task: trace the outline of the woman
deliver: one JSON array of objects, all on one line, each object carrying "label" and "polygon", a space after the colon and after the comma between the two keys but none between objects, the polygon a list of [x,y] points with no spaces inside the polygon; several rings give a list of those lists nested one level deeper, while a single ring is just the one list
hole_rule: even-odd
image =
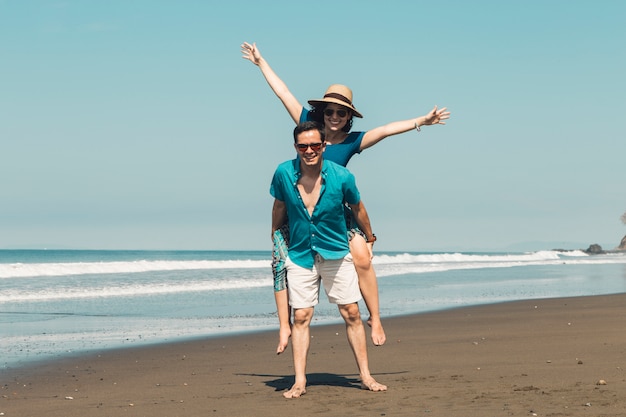
[{"label": "woman", "polygon": [[[366,132],[350,132],[353,117],[363,118],[352,103],[352,92],[348,87],[341,85],[331,85],[322,99],[307,101],[313,108],[309,111],[302,106],[263,58],[255,43],[244,42],[241,46],[243,57],[258,66],[270,87],[283,104],[293,120],[297,124],[306,120],[314,120],[322,123],[325,128],[327,146],[324,154],[324,158],[345,166],[353,155],[376,144],[385,138],[415,129],[419,131],[422,125],[445,124],[444,120],[448,119],[450,115],[446,108],[438,109],[436,105],[427,115],[411,119],[389,123]],[[385,344],[386,338],[380,318],[377,279],[371,261],[375,236],[363,236],[357,229],[351,231],[350,250],[359,278],[359,286],[370,315],[368,322],[371,328],[371,338],[375,345]],[[286,348],[291,331],[290,326],[290,315],[286,289],[281,281],[284,277],[276,265],[280,257],[286,256],[286,249],[288,238],[278,231],[273,235],[274,250],[275,296],[280,325],[279,345],[276,352],[280,354]]]}]

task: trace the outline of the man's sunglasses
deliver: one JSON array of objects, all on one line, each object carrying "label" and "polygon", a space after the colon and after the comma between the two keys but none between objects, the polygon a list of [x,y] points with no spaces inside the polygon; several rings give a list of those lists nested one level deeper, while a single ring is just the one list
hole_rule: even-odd
[{"label": "man's sunglasses", "polygon": [[320,143],[304,144],[296,144],[298,151],[302,153],[306,152],[309,147],[310,147],[313,152],[318,152],[320,151],[323,144],[321,141]]},{"label": "man's sunglasses", "polygon": [[335,113],[336,113],[338,117],[342,118],[347,116],[348,111],[344,109],[340,109],[334,110],[335,109],[326,108],[324,111],[325,116],[330,117]]}]

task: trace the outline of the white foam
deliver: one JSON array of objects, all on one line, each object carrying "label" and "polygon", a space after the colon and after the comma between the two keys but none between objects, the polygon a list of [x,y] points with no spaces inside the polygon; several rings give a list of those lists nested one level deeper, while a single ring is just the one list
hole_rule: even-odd
[{"label": "white foam", "polygon": [[[613,254],[590,256],[581,251],[540,251],[520,254],[471,254],[457,253],[411,254],[407,253],[392,255],[383,254],[374,256],[373,263],[382,274],[392,274],[431,272],[465,269],[494,268],[503,268],[524,265],[548,265],[558,263],[598,264],[607,263],[626,263],[626,256],[622,254]],[[97,274],[117,274],[168,271],[234,269],[232,270],[259,269],[270,270],[270,259],[266,260],[230,260],[210,261],[206,260],[184,261],[176,261],[160,260],[156,261],[104,262],[26,263],[0,264],[0,278],[22,278],[52,276],[67,276]]]},{"label": "white foam", "polygon": [[174,283],[170,282],[156,283],[152,282],[143,284],[137,283],[126,285],[116,285],[76,287],[58,286],[44,288],[39,291],[18,288],[5,290],[0,293],[0,303],[5,302],[47,301],[94,298],[127,297],[145,296],[191,292],[201,292],[227,290],[247,289],[272,286],[270,278],[257,278],[255,279],[229,279],[181,282]]},{"label": "white foam", "polygon": [[231,269],[258,268],[270,268],[270,260],[232,260],[210,261],[150,261],[142,260],[129,262],[86,262],[64,263],[25,263],[0,264],[0,278],[16,278],[50,276],[64,276],[94,274],[106,274],[135,273],[159,271],[192,270]]}]

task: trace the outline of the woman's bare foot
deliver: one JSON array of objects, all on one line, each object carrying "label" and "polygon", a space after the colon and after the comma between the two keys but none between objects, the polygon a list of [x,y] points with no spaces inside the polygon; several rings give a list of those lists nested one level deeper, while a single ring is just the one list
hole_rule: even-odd
[{"label": "woman's bare foot", "polygon": [[284,393],[282,395],[286,398],[298,398],[305,394],[306,394],[305,384],[301,384],[295,383],[291,388],[291,389]]},{"label": "woman's bare foot", "polygon": [[279,343],[277,347],[276,353],[279,355],[285,351],[288,345],[290,336],[291,336],[291,330],[290,326],[285,328],[281,327],[279,331]]},{"label": "woman's bare foot", "polygon": [[367,321],[368,326],[371,328],[371,337],[374,345],[379,346],[383,345],[386,341],[386,336],[380,319],[374,320],[370,317]]},{"label": "woman's bare foot", "polygon": [[375,378],[369,377],[371,378],[364,379],[361,384],[362,389],[371,391],[376,392],[386,391],[387,390],[387,386],[379,383],[378,382],[373,379]]}]

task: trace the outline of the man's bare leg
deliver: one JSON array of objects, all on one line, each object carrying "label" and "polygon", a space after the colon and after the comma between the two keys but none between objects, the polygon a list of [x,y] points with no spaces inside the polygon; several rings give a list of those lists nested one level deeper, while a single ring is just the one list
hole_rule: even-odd
[{"label": "man's bare leg", "polygon": [[347,335],[350,346],[352,348],[359,370],[362,388],[371,391],[387,391],[387,386],[379,383],[371,376],[369,368],[367,352],[367,345],[364,326],[360,316],[359,308],[357,303],[343,305],[339,305],[339,310],[346,324]]},{"label": "man's bare leg", "polygon": [[284,352],[288,345],[291,334],[291,310],[288,301],[288,292],[286,289],[274,292],[279,322],[279,341],[276,352],[278,354]]},{"label": "man's bare leg", "polygon": [[371,261],[370,252],[364,238],[360,235],[355,235],[350,242],[350,249],[359,281],[359,287],[364,300],[370,315],[368,320],[368,324],[371,328],[371,339],[376,346],[383,345],[386,341],[386,336],[382,324],[380,315],[378,287],[376,274]]},{"label": "man's bare leg", "polygon": [[282,395],[286,398],[298,398],[306,393],[306,364],[310,341],[310,323],[313,315],[314,309],[312,308],[294,309],[294,322],[292,328],[292,347],[295,375],[295,384],[287,391]]}]

